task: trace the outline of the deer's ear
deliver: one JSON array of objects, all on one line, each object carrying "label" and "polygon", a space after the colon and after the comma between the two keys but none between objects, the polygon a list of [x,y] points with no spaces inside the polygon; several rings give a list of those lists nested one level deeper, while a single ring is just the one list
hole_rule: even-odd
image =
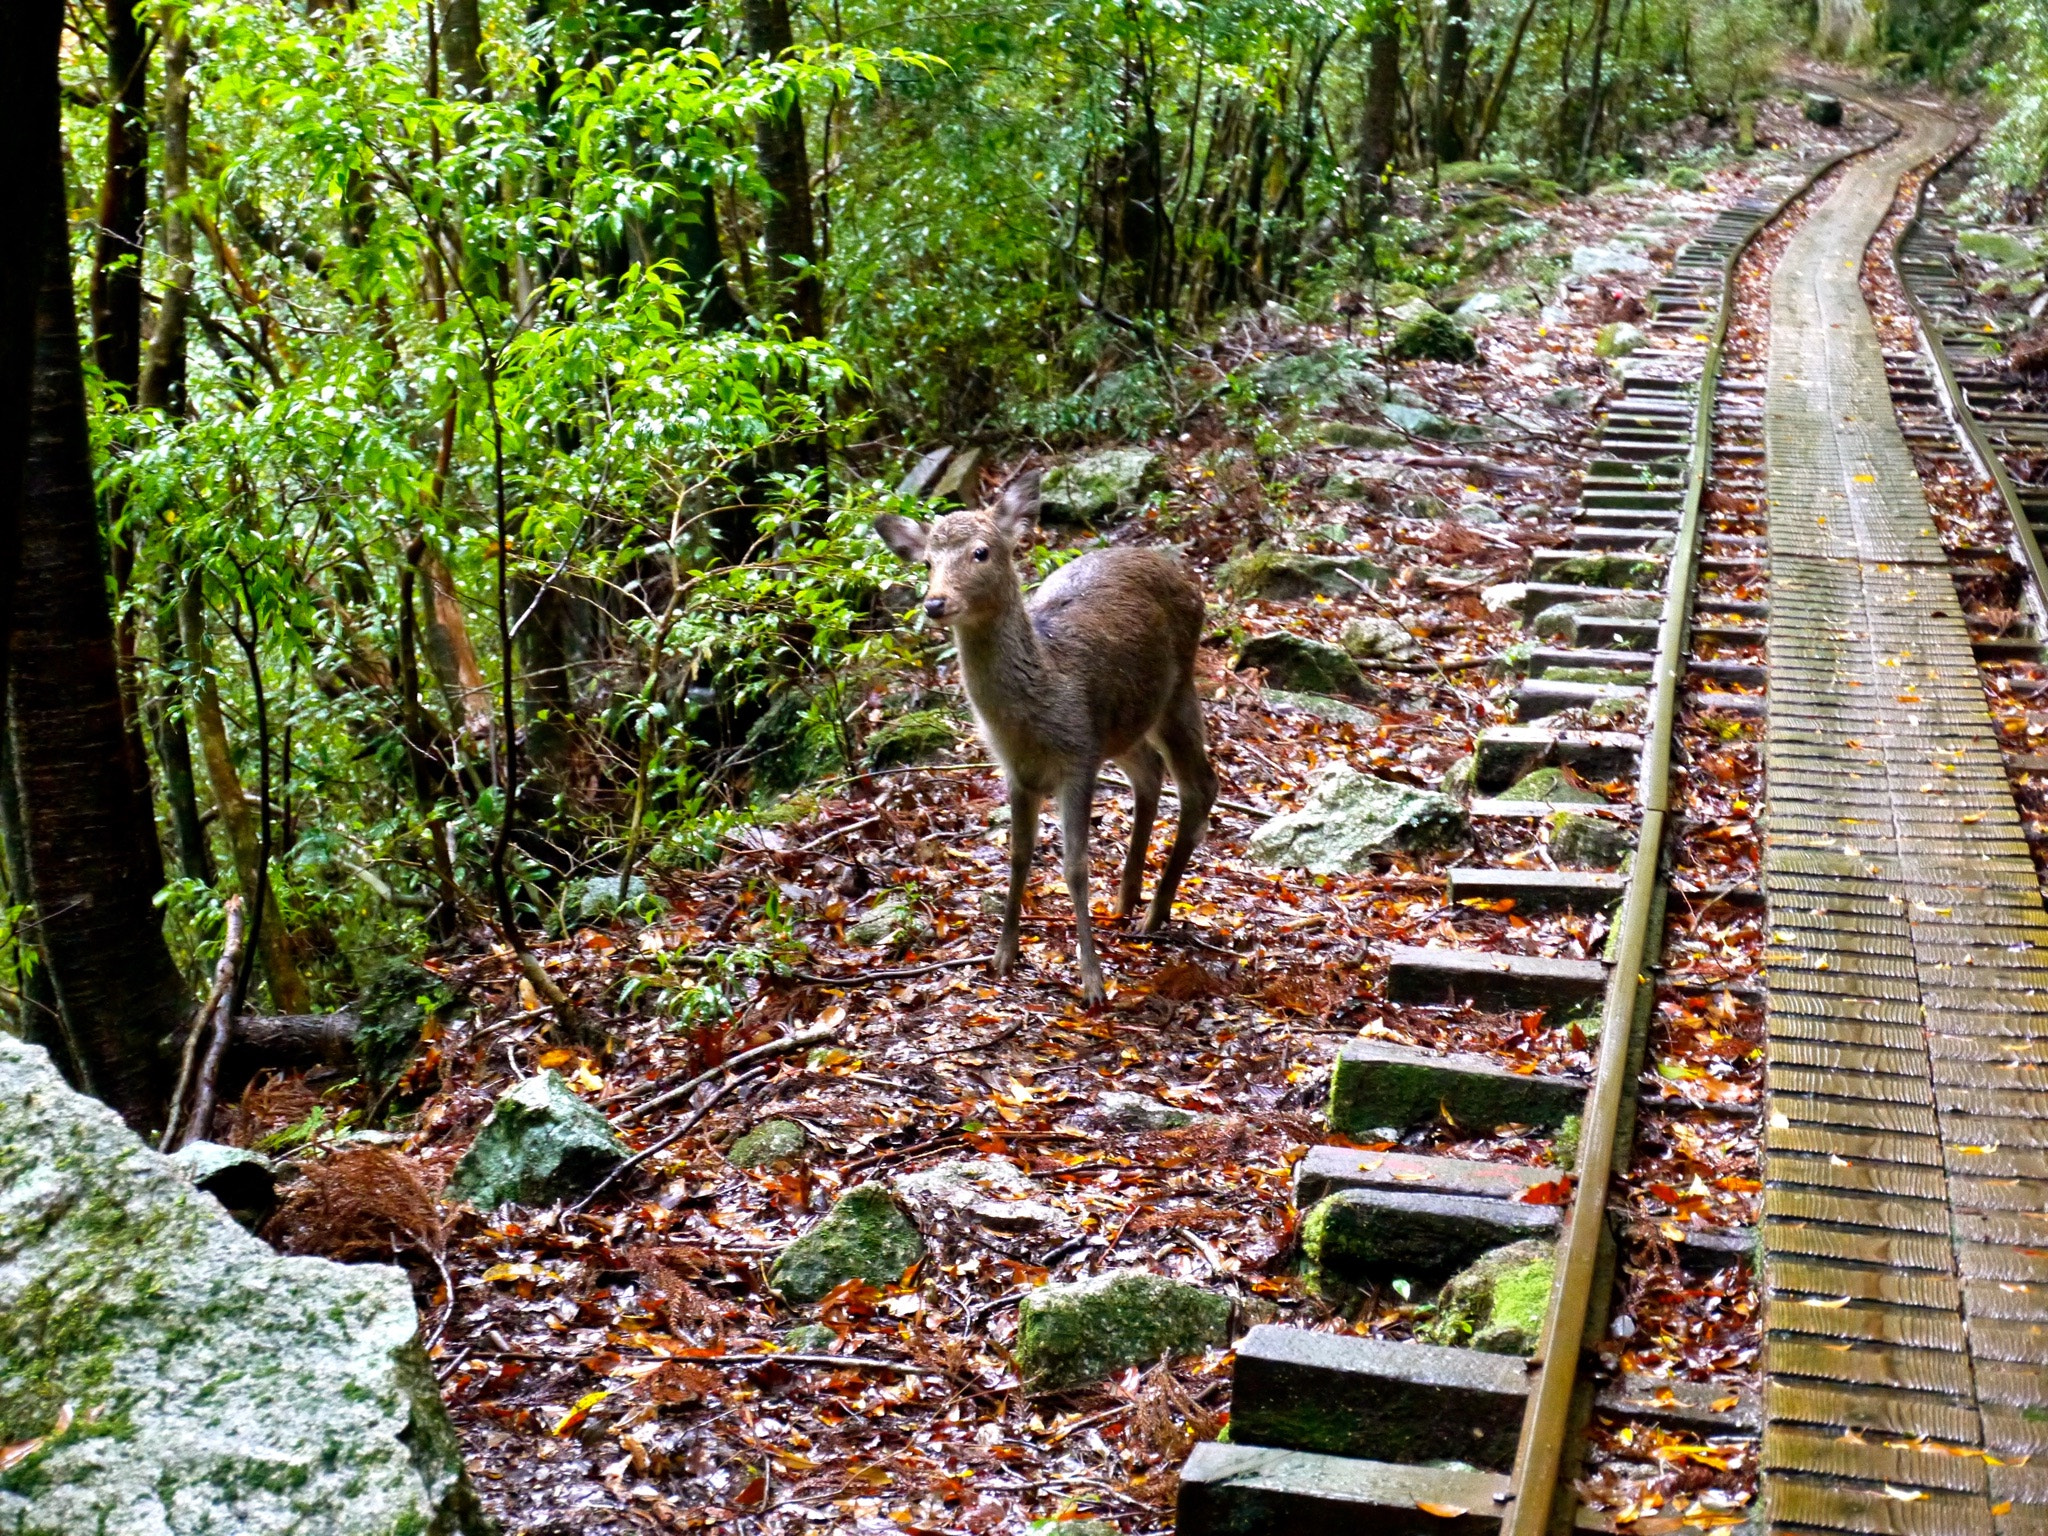
[{"label": "deer's ear", "polygon": [[992,514],[998,528],[1014,545],[1022,547],[1034,530],[1040,514],[1042,472],[1034,469],[1012,481],[1002,494]]},{"label": "deer's ear", "polygon": [[873,526],[878,535],[891,550],[906,562],[917,564],[925,561],[927,550],[927,531],[924,526],[911,519],[895,514],[882,514],[875,518]]}]

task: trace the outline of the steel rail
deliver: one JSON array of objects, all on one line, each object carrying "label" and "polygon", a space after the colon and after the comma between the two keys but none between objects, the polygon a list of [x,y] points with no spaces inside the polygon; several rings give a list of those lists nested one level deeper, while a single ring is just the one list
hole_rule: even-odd
[{"label": "steel rail", "polygon": [[1926,215],[1929,193],[1937,179],[1976,146],[1978,135],[1974,130],[1963,135],[1958,142],[1923,179],[1916,194],[1914,210],[1892,245],[1891,260],[1893,272],[1912,312],[1925,350],[1932,363],[1944,411],[1984,473],[1992,480],[2006,508],[2019,558],[2031,577],[2027,597],[2037,633],[2048,643],[2048,564],[2014,482],[2001,457],[1984,432],[1951,361],[1937,321],[1920,298],[1903,264],[1905,250]]},{"label": "steel rail", "polygon": [[1719,306],[1703,360],[1683,506],[1664,597],[1652,708],[1637,785],[1643,821],[1618,922],[1612,975],[1603,1005],[1599,1054],[1583,1114],[1574,1201],[1561,1239],[1545,1319],[1530,1369],[1534,1372],[1501,1526],[1502,1536],[1546,1536],[1551,1529],[1560,1473],[1573,1422],[1573,1402],[1595,1289],[1608,1195],[1627,1105],[1633,1037],[1641,994],[1652,982],[1644,967],[1662,877],[1663,845],[1670,817],[1670,768],[1679,697],[1690,652],[1690,629],[1722,355],[1734,305],[1736,271],[1752,244],[1840,163],[1886,144],[1900,130],[1894,129],[1875,142],[1829,156],[1766,213],[1724,259]]}]

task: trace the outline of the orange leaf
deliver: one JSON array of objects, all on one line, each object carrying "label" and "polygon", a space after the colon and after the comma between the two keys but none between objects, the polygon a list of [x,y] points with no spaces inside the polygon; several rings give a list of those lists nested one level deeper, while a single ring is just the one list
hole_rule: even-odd
[{"label": "orange leaf", "polygon": [[1518,1203],[1537,1205],[1561,1206],[1569,1203],[1573,1181],[1571,1176],[1567,1175],[1557,1179],[1524,1188],[1515,1198]]},{"label": "orange leaf", "polygon": [[1469,1512],[1465,1507],[1422,1500],[1416,1500],[1416,1507],[1425,1513],[1441,1518],[1452,1519],[1461,1517]]}]

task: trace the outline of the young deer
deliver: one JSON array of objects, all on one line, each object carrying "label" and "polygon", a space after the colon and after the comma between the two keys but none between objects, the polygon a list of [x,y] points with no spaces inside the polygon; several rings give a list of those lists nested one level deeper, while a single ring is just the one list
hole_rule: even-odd
[{"label": "young deer", "polygon": [[1096,551],[1062,567],[1026,602],[1019,589],[1019,554],[1036,525],[1040,477],[1035,471],[1012,483],[992,509],[961,511],[940,518],[929,528],[894,514],[876,518],[876,532],[899,557],[931,570],[924,611],[952,626],[967,692],[985,739],[1005,770],[1010,806],[1010,881],[994,970],[1005,975],[1017,958],[1021,907],[1044,799],[1058,796],[1065,881],[1072,900],[1084,999],[1092,1006],[1106,997],[1091,930],[1088,897],[1088,851],[1093,793],[1103,759],[1117,761],[1136,792],[1132,839],[1124,867],[1116,915],[1126,917],[1138,901],[1164,770],[1171,770],[1181,803],[1176,837],[1143,925],[1148,934],[1166,923],[1178,883],[1203,833],[1217,790],[1194,683],[1194,661],[1205,614],[1199,587],[1175,559],[1152,550]]}]

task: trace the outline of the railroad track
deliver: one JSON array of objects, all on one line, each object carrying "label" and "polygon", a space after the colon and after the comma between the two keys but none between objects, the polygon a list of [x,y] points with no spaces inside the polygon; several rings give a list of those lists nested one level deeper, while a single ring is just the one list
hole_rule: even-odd
[{"label": "railroad track", "polygon": [[[1711,846],[1681,814],[1705,763],[1755,775],[1765,720],[1765,386],[1758,337],[1729,348],[1744,253],[1846,157],[1839,155],[1781,178],[1769,198],[1731,205],[1682,251],[1654,292],[1653,348],[1628,362],[1623,389],[1604,415],[1567,545],[1537,555],[1520,602],[1535,639],[1516,701],[1519,725],[1485,731],[1475,749],[1473,816],[1552,825],[1549,849],[1562,857],[1567,834],[1591,847],[1633,844],[1621,869],[1558,869],[1532,839],[1509,861],[1449,870],[1451,900],[1528,913],[1572,909],[1608,924],[1603,959],[1572,960],[1444,946],[1396,949],[1386,977],[1389,1001],[1544,1012],[1544,1026],[1593,1036],[1592,1080],[1509,1070],[1480,1056],[1436,1055],[1370,1038],[1344,1045],[1333,1070],[1327,1125],[1345,1142],[1312,1148],[1295,1170],[1305,1249],[1320,1269],[1404,1274],[1427,1283],[1499,1246],[1534,1237],[1557,1244],[1542,1333],[1531,1356],[1264,1325],[1238,1346],[1229,1442],[1199,1445],[1182,1471],[1178,1527],[1182,1534],[1351,1531],[1536,1535],[1557,1525],[1615,1529],[1614,1512],[1585,1507],[1575,1491],[1597,1417],[1602,1445],[1633,1444],[1636,1424],[1666,1432],[1658,1444],[1720,1445],[1718,1499],[1691,1498],[1693,1525],[1739,1521],[1754,1479],[1760,1402],[1749,1385],[1632,1374],[1608,1327],[1618,1268],[1630,1271],[1632,1292],[1684,1289],[1683,1272],[1722,1271],[1731,1307],[1754,1307],[1750,1226],[1610,1197],[1615,1173],[1729,1123],[1755,1137],[1758,1094],[1702,1074],[1711,1093],[1650,1073],[1659,1090],[1639,1106],[1645,1060],[1707,996],[1727,1013],[1727,1039],[1761,1034],[1759,845],[1749,822]],[[1461,1126],[1513,1125],[1552,1139],[1552,1166],[1415,1155],[1388,1140],[1437,1118]],[[1633,781],[1630,798],[1590,806],[1573,781]],[[1662,1118],[1661,1140],[1638,1146],[1639,1112]],[[1511,794],[1524,781],[1560,785],[1556,801]],[[1718,945],[1687,941],[1716,912]],[[1682,939],[1666,966],[1667,932]]]}]

